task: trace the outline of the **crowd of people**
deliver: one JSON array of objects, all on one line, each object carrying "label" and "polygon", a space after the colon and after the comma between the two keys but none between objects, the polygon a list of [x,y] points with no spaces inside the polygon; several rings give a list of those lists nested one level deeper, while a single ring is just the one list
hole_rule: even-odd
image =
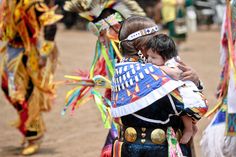
[{"label": "crowd of people", "polygon": [[[93,62],[87,76],[82,75],[69,77],[72,83],[81,85],[69,91],[64,112],[72,105],[72,111],[79,104],[83,103],[92,98],[102,114],[104,124],[109,130],[104,146],[101,152],[101,157],[151,157],[155,156],[172,157],[195,156],[194,151],[191,146],[192,140],[198,129],[196,123],[207,113],[207,117],[217,112],[212,122],[205,131],[201,142],[204,157],[222,156],[233,157],[236,144],[236,134],[235,79],[236,67],[234,46],[236,29],[234,23],[236,19],[236,0],[227,0],[227,7],[222,28],[222,80],[219,86],[218,103],[214,110],[208,113],[208,104],[203,92],[204,88],[200,79],[194,69],[184,63],[178,56],[178,47],[186,38],[187,28],[185,19],[186,13],[186,8],[194,2],[190,0],[165,0],[159,1],[162,9],[158,16],[167,27],[169,31],[168,35],[160,32],[160,26],[153,20],[147,17],[144,11],[135,0],[106,0],[102,1],[94,0],[90,1],[82,0],[67,0],[63,5],[63,9],[68,12],[73,12],[88,21],[88,29],[97,36],[97,40]],[[37,153],[45,133],[45,127],[41,112],[50,111],[55,92],[55,84],[53,80],[58,57],[57,47],[54,40],[57,30],[56,22],[62,19],[62,15],[56,14],[55,2],[51,0],[1,0],[0,17],[0,40],[5,43],[0,52],[3,56],[0,72],[1,76],[1,86],[6,98],[17,111],[19,118],[16,126],[23,136],[21,155],[31,155]],[[104,93],[97,91],[97,86],[105,89]],[[218,132],[214,132],[217,127]]]},{"label": "crowd of people", "polygon": [[[185,6],[184,4],[185,10],[185,16],[187,20],[187,26],[190,32],[191,31],[197,31],[197,27],[201,28],[207,25],[209,29],[212,26],[220,26],[223,20],[223,14],[225,7],[225,0],[187,0]],[[166,4],[176,3],[176,2],[176,0],[168,1],[170,0],[136,0],[136,1],[144,10],[147,16],[153,19],[156,23],[161,25],[165,28],[167,27],[165,23],[165,18],[163,14],[163,11]],[[65,0],[56,0],[55,3],[59,6],[58,11],[64,15],[64,17],[62,21],[65,25],[65,27],[69,29],[75,26],[80,29],[86,29],[86,21],[75,13],[64,10],[63,7]],[[179,0],[177,3],[183,3],[183,0]],[[181,7],[176,8],[179,10],[180,8]]]},{"label": "crowd of people", "polygon": [[[54,6],[53,1],[33,1],[18,0],[6,1],[1,1],[0,30],[0,39],[6,43],[2,48],[1,52],[3,55],[1,71],[1,87],[7,99],[17,111],[19,118],[15,125],[19,130],[23,136],[22,145],[25,145],[22,151],[22,155],[28,155],[37,151],[45,132],[45,127],[42,115],[42,111],[49,111],[51,108],[52,99],[55,93],[53,82],[53,78],[57,62],[57,49],[56,44],[54,41],[57,29],[56,24],[55,23],[63,17],[54,13],[53,6]],[[41,34],[43,30],[43,38],[41,38]]]}]

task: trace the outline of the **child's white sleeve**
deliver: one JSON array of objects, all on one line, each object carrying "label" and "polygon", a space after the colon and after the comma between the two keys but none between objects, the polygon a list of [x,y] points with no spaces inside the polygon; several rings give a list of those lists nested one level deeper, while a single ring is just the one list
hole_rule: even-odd
[{"label": "child's white sleeve", "polygon": [[199,90],[196,86],[192,81],[184,81],[185,83],[185,85],[181,87],[178,88],[181,96],[183,98],[184,108],[193,108],[195,106],[199,107],[203,107],[206,106],[206,103]]},{"label": "child's white sleeve", "polygon": [[176,62],[174,58],[167,60],[164,65],[169,67],[172,68],[177,67],[178,63]]}]

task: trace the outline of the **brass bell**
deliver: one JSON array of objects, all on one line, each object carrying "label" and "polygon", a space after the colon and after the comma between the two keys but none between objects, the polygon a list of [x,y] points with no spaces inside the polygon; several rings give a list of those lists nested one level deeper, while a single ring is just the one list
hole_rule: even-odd
[{"label": "brass bell", "polygon": [[162,144],[166,139],[166,135],[164,130],[160,129],[156,129],[152,131],[151,135],[151,139],[154,144]]},{"label": "brass bell", "polygon": [[128,127],[125,131],[125,137],[126,141],[131,142],[132,142],[132,143],[136,141],[137,137],[137,133],[136,130],[132,127]]}]

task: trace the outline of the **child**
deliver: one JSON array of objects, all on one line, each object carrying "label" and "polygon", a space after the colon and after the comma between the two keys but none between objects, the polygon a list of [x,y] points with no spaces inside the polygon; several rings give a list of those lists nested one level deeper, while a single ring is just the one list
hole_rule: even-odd
[{"label": "child", "polygon": [[[175,44],[173,40],[171,38],[164,34],[157,34],[148,42],[147,46],[148,62],[149,62],[158,66],[160,66],[163,71],[173,78],[178,80],[182,71],[177,67],[178,63],[175,60],[176,57],[178,57]],[[180,91],[180,95],[183,97],[183,101],[186,107],[194,103],[199,103],[199,105],[202,101],[202,97],[197,93],[191,94],[187,91],[192,90],[195,92],[199,91],[195,84],[191,81],[184,81],[185,85],[185,86],[180,88],[179,91]],[[184,144],[188,143],[192,136],[197,132],[197,128],[195,124],[193,124],[193,120],[189,116],[185,115],[186,116],[182,116],[183,124],[184,122],[184,129],[182,138],[180,139],[180,143]]]}]

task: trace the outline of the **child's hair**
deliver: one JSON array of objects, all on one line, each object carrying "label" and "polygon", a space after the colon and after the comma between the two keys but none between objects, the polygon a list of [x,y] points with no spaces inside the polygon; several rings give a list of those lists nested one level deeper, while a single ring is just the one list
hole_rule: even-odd
[{"label": "child's hair", "polygon": [[154,36],[148,41],[146,48],[148,51],[148,49],[152,49],[152,51],[158,53],[164,60],[168,60],[174,57],[178,56],[175,43],[168,35],[164,34],[158,34]]}]

